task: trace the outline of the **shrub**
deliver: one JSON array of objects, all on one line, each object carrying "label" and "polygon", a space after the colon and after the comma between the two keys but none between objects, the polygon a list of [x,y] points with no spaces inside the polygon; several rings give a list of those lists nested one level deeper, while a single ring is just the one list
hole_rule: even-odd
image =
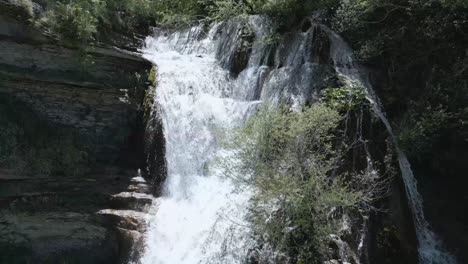
[{"label": "shrub", "polygon": [[[366,203],[372,203],[375,189],[364,187],[364,179],[371,179],[364,174],[330,177],[341,155],[335,146],[336,134],[342,118],[338,111],[323,104],[315,104],[299,112],[294,112],[285,107],[264,106],[247,122],[246,126],[236,133],[232,142],[239,160],[238,168],[234,170],[229,169],[228,175],[242,185],[253,186],[255,191],[251,200],[249,217],[254,231],[264,248],[270,248],[275,252],[264,252],[265,255],[287,256],[289,263],[322,263],[326,255],[330,235],[339,233],[338,222],[345,212],[356,211]],[[351,184],[357,181],[361,184]]]},{"label": "shrub", "polygon": [[468,8],[468,2],[465,0],[441,0],[442,4],[446,7],[455,9],[460,8]]},{"label": "shrub", "polygon": [[38,24],[47,28],[50,33],[60,38],[73,40],[78,39],[86,42],[94,40],[95,34],[97,33],[98,21],[98,13],[102,11],[105,6],[105,2],[101,1],[88,1],[83,0],[75,2],[58,2],[48,9],[44,16],[38,20]]},{"label": "shrub", "polygon": [[278,33],[274,33],[270,34],[263,36],[260,40],[261,45],[265,46],[265,47],[278,45],[281,41],[282,40],[282,36]]},{"label": "shrub", "polygon": [[46,28],[52,34],[61,39],[74,40],[78,39],[86,43],[91,42],[108,33],[113,30],[118,31],[132,31],[143,27],[147,29],[149,25],[153,24],[160,14],[158,3],[163,1],[143,0],[129,0],[125,1],[111,0],[80,0],[74,1],[60,0],[58,1],[48,1],[46,7],[46,11],[44,15],[36,21],[36,25]]},{"label": "shrub", "polygon": [[213,2],[213,4],[208,6],[207,8],[209,12],[210,16],[210,20],[226,20],[230,18],[239,16],[244,15],[249,13],[249,6],[245,2],[233,0],[219,0]]},{"label": "shrub", "polygon": [[[290,18],[301,18],[316,9],[331,8],[337,6],[338,0],[320,0],[316,1],[298,0],[166,0],[78,0],[74,1],[64,0],[52,1],[47,1],[45,14],[37,20],[37,25],[47,28],[50,33],[62,39],[74,40],[78,39],[87,43],[99,39],[101,35],[105,35],[110,31],[118,31],[124,34],[136,31],[146,31],[149,26],[156,25],[169,28],[186,28],[201,20],[211,21],[216,20],[223,20],[238,16],[249,14],[264,14],[277,17]],[[26,2],[29,0],[16,0]]]},{"label": "shrub", "polygon": [[401,131],[399,135],[399,140],[402,148],[407,152],[410,157],[418,159],[424,159],[429,154],[430,154],[434,144],[440,136],[443,130],[448,128],[447,126],[452,122],[453,114],[442,108],[432,109],[427,107],[426,111],[419,114],[409,113],[403,123]]},{"label": "shrub", "polygon": [[10,0],[10,2],[18,6],[22,7],[27,14],[28,15],[31,17],[35,16],[34,15],[33,6],[33,4],[31,0]]},{"label": "shrub", "polygon": [[341,87],[337,88],[329,87],[322,91],[322,101],[328,106],[332,108],[343,112],[361,109],[362,107],[366,107],[368,104],[366,97],[366,93],[365,88],[361,87]]}]

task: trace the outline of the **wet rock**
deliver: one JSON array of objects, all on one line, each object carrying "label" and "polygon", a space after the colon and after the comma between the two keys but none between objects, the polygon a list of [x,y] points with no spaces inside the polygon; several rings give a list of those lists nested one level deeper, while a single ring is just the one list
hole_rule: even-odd
[{"label": "wet rock", "polygon": [[141,212],[130,210],[121,210],[105,209],[98,212],[97,214],[101,222],[108,226],[114,226],[125,229],[138,231],[142,231],[146,229],[147,214]]},{"label": "wet rock", "polygon": [[149,185],[145,184],[138,183],[140,184],[133,184],[128,187],[128,189],[130,192],[134,192],[139,193],[149,194],[151,193],[151,189]]},{"label": "wet rock", "polygon": [[2,254],[0,254],[0,263],[33,263],[63,263],[69,261],[73,261],[73,263],[112,263],[116,260],[118,245],[112,232],[107,229],[92,222],[92,215],[73,213],[53,212],[37,214],[12,214],[3,212],[0,218],[0,248],[2,248]]},{"label": "wet rock", "polygon": [[133,230],[129,230],[121,228],[116,228],[116,232],[118,239],[120,252],[122,253],[120,257],[121,263],[127,263],[134,262],[138,260],[141,254],[144,244],[144,235],[140,232]]},{"label": "wet rock", "polygon": [[[16,175],[11,171],[0,170],[0,263],[128,263],[127,258],[134,252],[130,249],[140,241],[146,225],[145,215],[134,210],[142,210],[151,203],[152,188],[140,177],[131,178],[134,173],[128,174],[128,169],[144,168],[146,161],[143,148],[146,125],[159,128],[161,132],[152,136],[156,143],[150,146],[154,154],[148,159],[164,161],[164,146],[159,145],[163,140],[161,123],[152,123],[143,117],[143,101],[148,86],[147,77],[152,64],[137,53],[112,46],[101,44],[84,48],[62,43],[48,37],[31,25],[30,18],[42,12],[35,4],[31,13],[16,4],[22,1],[5,0],[0,2],[0,55],[0,97],[17,102],[14,107],[29,108],[52,127],[65,127],[78,134],[89,147],[88,158],[95,163],[88,174],[81,177],[66,175],[59,177],[25,177]],[[165,169],[164,162],[154,163],[151,172]],[[128,39],[115,35],[121,47],[128,46]],[[154,181],[162,182],[163,176]],[[147,130],[148,134],[155,130]]]},{"label": "wet rock", "polygon": [[131,209],[145,211],[145,210],[148,206],[152,204],[153,198],[153,196],[151,195],[141,193],[129,192],[123,192],[112,196],[111,201],[111,206],[115,209]]},{"label": "wet rock", "polygon": [[360,263],[358,258],[355,253],[355,252],[348,243],[342,240],[339,236],[333,234],[329,236],[331,240],[336,246],[338,255],[343,262],[340,263],[356,263],[354,264]]},{"label": "wet rock", "polygon": [[[144,154],[145,166],[142,171],[143,178],[137,183],[143,183],[147,179],[152,188],[152,192],[156,195],[160,194],[164,182],[167,176],[167,171],[165,155],[166,148],[165,147],[165,142],[163,126],[161,118],[159,105],[154,100],[154,96],[144,101],[150,101],[144,105],[145,109],[144,117],[145,119],[144,138]],[[150,87],[150,91],[148,95],[154,94],[154,87]]]},{"label": "wet rock", "polygon": [[[129,186],[138,185],[140,189],[148,187],[142,177],[132,177],[133,173],[122,171],[117,168],[102,168],[94,173],[78,178],[63,177],[59,178],[48,177],[42,178],[18,176],[9,170],[0,170],[0,253],[0,263],[63,263],[67,262],[78,263],[127,263],[130,256],[136,256],[141,248],[141,237],[146,225],[146,215],[137,211],[104,209],[113,207],[113,196],[122,199],[121,209],[131,209],[132,203],[149,203],[151,196],[141,193],[132,193],[128,191]],[[38,258],[40,262],[30,261]],[[124,199],[129,199],[125,204]]]},{"label": "wet rock", "polygon": [[230,71],[233,77],[236,77],[247,67],[252,50],[252,46],[255,39],[255,35],[249,24],[245,22],[236,20],[231,20],[225,25],[219,37],[220,39],[217,52],[217,57],[219,60],[222,67]]}]

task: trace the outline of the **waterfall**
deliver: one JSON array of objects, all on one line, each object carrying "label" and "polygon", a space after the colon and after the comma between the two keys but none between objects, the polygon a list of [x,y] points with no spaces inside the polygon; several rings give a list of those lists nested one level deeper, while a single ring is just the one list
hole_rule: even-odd
[{"label": "waterfall", "polygon": [[[162,196],[154,202],[146,240],[146,249],[140,263],[156,264],[237,263],[245,254],[248,228],[244,228],[243,217],[249,195],[247,191],[237,192],[234,184],[212,165],[218,157],[230,154],[221,147],[222,131],[229,130],[240,125],[252,107],[259,103],[254,100],[247,100],[233,95],[232,91],[235,83],[229,76],[228,71],[222,68],[216,60],[216,49],[217,25],[208,34],[203,32],[202,27],[196,27],[180,32],[156,32],[155,37],[149,37],[143,55],[157,65],[158,82],[155,101],[160,105],[166,143],[166,154],[168,174]],[[234,247],[237,249],[229,252],[227,247]],[[235,235],[234,229],[239,229],[239,236]]]},{"label": "waterfall", "polygon": [[419,249],[419,260],[421,264],[452,264],[456,263],[455,258],[444,250],[441,243],[431,229],[429,224],[425,218],[423,208],[423,200],[417,189],[417,181],[414,175],[409,161],[404,152],[399,149],[397,140],[392,128],[382,109],[381,105],[371,86],[366,73],[354,60],[352,50],[340,36],[323,25],[322,28],[329,34],[331,42],[331,55],[335,65],[336,71],[345,82],[352,87],[360,86],[365,88],[374,113],[378,116],[385,126],[389,134],[393,141],[398,157],[399,165],[405,188],[410,209],[413,217]]},{"label": "waterfall", "polygon": [[[153,36],[147,38],[144,56],[157,66],[157,84],[155,100],[160,107],[166,142],[166,153],[168,176],[164,186],[163,195],[154,202],[147,232],[145,253],[140,262],[149,264],[238,263],[243,262],[249,249],[249,229],[245,219],[247,203],[251,196],[249,190],[237,192],[235,185],[213,166],[215,160],[230,153],[221,146],[222,137],[220,132],[240,126],[261,101],[286,101],[294,105],[302,104],[311,97],[314,86],[323,84],[321,76],[330,69],[325,70],[314,62],[309,50],[314,32],[302,32],[292,37],[289,43],[274,49],[263,44],[263,38],[274,30],[269,19],[259,16],[252,16],[245,21],[231,21],[214,25],[207,34],[199,27],[174,32],[158,30]],[[245,66],[235,78],[230,71],[245,37],[243,33],[246,27],[253,31],[253,41],[245,54],[248,60]],[[277,66],[268,65],[273,58]]]},{"label": "waterfall", "polygon": [[[398,149],[396,138],[365,73],[354,60],[351,49],[337,34],[324,26],[311,24],[287,35],[278,43],[266,45],[263,40],[274,32],[273,23],[266,17],[252,16],[245,20],[236,20],[215,24],[207,34],[199,27],[173,32],[160,30],[147,39],[143,54],[156,65],[158,74],[155,100],[160,107],[166,142],[166,154],[168,173],[162,196],[154,202],[146,238],[146,249],[141,261],[145,264],[242,263],[253,246],[245,219],[247,206],[252,190],[237,190],[235,184],[224,176],[222,171],[214,165],[217,158],[229,156],[229,150],[222,148],[223,133],[241,125],[261,101],[285,102],[298,108],[308,101],[316,99],[320,90],[335,82],[336,75],[350,86],[365,86],[374,111],[385,125],[396,146],[401,172],[414,222],[419,246],[419,257],[422,264],[455,263],[454,258],[445,252],[424,217],[422,202],[410,164],[404,153]],[[330,43],[329,50],[323,41]]]}]

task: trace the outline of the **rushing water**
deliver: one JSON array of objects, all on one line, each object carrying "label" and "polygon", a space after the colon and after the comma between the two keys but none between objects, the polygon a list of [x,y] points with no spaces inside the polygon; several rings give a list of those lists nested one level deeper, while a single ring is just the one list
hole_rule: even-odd
[{"label": "rushing water", "polygon": [[[244,260],[251,242],[248,238],[249,230],[244,220],[246,205],[250,196],[250,191],[237,191],[234,184],[224,176],[222,171],[213,166],[215,160],[230,153],[221,147],[222,133],[242,124],[259,102],[267,100],[274,101],[285,101],[294,106],[299,106],[315,97],[319,90],[330,84],[330,78],[337,75],[351,86],[365,86],[375,112],[383,122],[391,136],[395,140],[392,129],[383,112],[364,71],[354,62],[351,50],[339,36],[324,26],[311,26],[286,36],[281,42],[274,45],[265,45],[263,39],[273,31],[271,20],[254,15],[246,22],[233,21],[214,26],[209,33],[204,33],[201,27],[177,32],[156,32],[154,36],[147,39],[147,45],[144,50],[145,56],[157,65],[158,83],[155,99],[160,107],[165,132],[168,173],[163,194],[154,204],[146,239],[146,250],[141,262],[147,264],[239,263]],[[405,154],[398,149],[400,167],[417,234],[421,264],[437,264],[455,263],[453,257],[443,251],[441,245],[425,220],[422,204],[422,199],[417,190],[417,183]],[[248,62],[235,79],[229,72],[235,62],[238,48],[243,42],[245,23],[252,29],[254,41],[248,54]],[[330,50],[323,49],[323,35],[331,42]],[[333,65],[324,60],[323,51],[329,52],[325,58],[333,59]]]},{"label": "rushing water", "polygon": [[244,260],[248,249],[248,228],[244,220],[246,204],[250,196],[250,191],[238,192],[233,184],[213,163],[216,159],[229,154],[220,144],[222,132],[240,125],[262,100],[286,100],[293,104],[303,104],[311,95],[312,87],[318,83],[321,68],[312,62],[308,50],[311,34],[301,33],[292,40],[293,49],[287,44],[277,49],[276,62],[283,67],[270,67],[266,65],[274,50],[262,44],[262,38],[272,30],[270,21],[262,17],[254,16],[247,22],[253,30],[255,40],[248,55],[248,63],[236,78],[231,75],[230,70],[235,59],[237,49],[242,43],[243,22],[234,21],[214,26],[209,33],[203,33],[201,26],[178,32],[159,31],[147,39],[144,56],[157,65],[157,87],[155,99],[160,106],[166,141],[166,154],[168,173],[163,194],[154,204],[146,239],[146,250],[140,262],[150,264],[239,263]]},{"label": "rushing water", "polygon": [[186,31],[173,33],[158,32],[155,37],[148,38],[145,56],[157,65],[158,83],[156,99],[161,108],[166,141],[166,155],[168,170],[168,177],[164,187],[163,195],[155,202],[153,215],[147,235],[147,249],[141,263],[157,264],[232,263],[236,261],[246,247],[242,240],[245,236],[236,237],[237,252],[231,253],[227,251],[228,237],[232,235],[232,229],[242,226],[245,203],[249,196],[246,192],[237,193],[231,181],[225,178],[219,170],[213,169],[213,163],[218,156],[227,154],[220,146],[221,131],[231,129],[242,123],[252,106],[259,102],[232,98],[232,82],[227,71],[221,68],[215,58],[214,28],[208,36],[197,27]]}]

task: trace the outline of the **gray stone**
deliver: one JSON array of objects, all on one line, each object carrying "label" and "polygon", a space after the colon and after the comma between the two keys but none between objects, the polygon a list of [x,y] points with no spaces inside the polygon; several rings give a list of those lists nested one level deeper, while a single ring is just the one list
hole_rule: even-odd
[{"label": "gray stone", "polygon": [[103,227],[92,223],[90,215],[74,213],[52,212],[47,213],[35,214],[7,214],[3,213],[0,217],[0,246],[2,249],[0,256],[0,263],[24,263],[33,259],[36,263],[44,263],[44,261],[53,261],[49,263],[58,263],[71,260],[81,263],[111,263],[108,261],[116,260],[116,253],[118,246],[115,239],[112,239],[113,234],[107,229]]}]

